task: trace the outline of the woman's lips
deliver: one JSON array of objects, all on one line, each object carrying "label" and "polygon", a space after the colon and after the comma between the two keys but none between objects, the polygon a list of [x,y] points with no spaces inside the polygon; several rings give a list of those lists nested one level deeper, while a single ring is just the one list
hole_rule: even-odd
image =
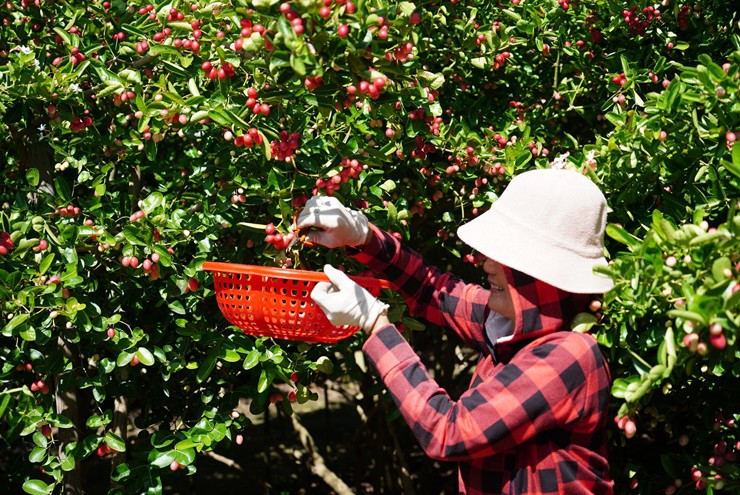
[{"label": "woman's lips", "polygon": [[502,287],[498,285],[490,278],[489,277],[488,281],[490,285],[491,290],[502,291],[504,290],[503,287]]}]

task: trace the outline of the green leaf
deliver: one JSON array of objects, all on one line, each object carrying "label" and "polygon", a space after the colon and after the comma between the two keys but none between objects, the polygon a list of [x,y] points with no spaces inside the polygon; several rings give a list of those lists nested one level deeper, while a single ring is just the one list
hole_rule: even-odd
[{"label": "green leaf", "polygon": [[331,375],[334,371],[334,367],[333,363],[329,357],[325,356],[320,356],[316,362],[316,366],[317,370],[327,375]]},{"label": "green leaf", "polygon": [[257,390],[259,394],[260,393],[265,392],[272,382],[273,377],[273,373],[266,368],[263,369],[258,380]]},{"label": "green leaf", "polygon": [[188,72],[184,70],[181,66],[175,64],[164,60],[159,61],[166,70],[184,79],[188,78],[189,76]]},{"label": "green leaf", "polygon": [[619,398],[625,398],[631,390],[635,388],[638,381],[640,377],[634,376],[623,378],[618,378],[613,381],[612,389],[611,392],[614,397]]},{"label": "green leaf", "polygon": [[27,481],[23,484],[22,489],[27,493],[33,495],[47,495],[52,493],[53,487],[40,480],[33,479]]},{"label": "green leaf", "polygon": [[29,319],[29,314],[25,313],[21,313],[14,316],[4,327],[2,333],[7,336],[11,336],[14,329],[23,324]]},{"label": "green leaf", "polygon": [[118,452],[126,452],[126,444],[124,440],[119,436],[112,432],[108,431],[105,435],[104,440],[106,444],[112,449]]},{"label": "green leaf", "polygon": [[72,201],[72,195],[71,188],[68,182],[60,175],[56,175],[54,180],[55,188],[57,194],[63,201],[68,202]]},{"label": "green leaf", "polygon": [[712,275],[715,281],[719,282],[727,279],[729,277],[724,273],[729,270],[729,273],[732,274],[732,264],[731,260],[727,257],[720,257],[712,262]]},{"label": "green leaf", "polygon": [[710,90],[714,90],[714,83],[710,77],[706,66],[698,65],[697,68],[697,76],[700,81],[704,85],[706,89]]},{"label": "green leaf", "polygon": [[686,310],[672,309],[667,312],[667,315],[672,318],[681,318],[698,322],[706,325],[706,320],[704,316],[698,313],[691,311]]},{"label": "green leaf", "polygon": [[61,462],[60,466],[63,471],[67,472],[72,471],[75,467],[76,463],[74,457],[70,456],[65,456],[61,461]]},{"label": "green leaf", "polygon": [[608,224],[606,227],[606,234],[613,239],[629,247],[633,251],[639,246],[641,241],[636,237],[628,232],[623,228],[614,224]]},{"label": "green leaf", "polygon": [[223,361],[232,363],[234,362],[238,362],[241,358],[238,352],[230,349],[225,349],[221,351],[220,357]]},{"label": "green leaf", "polygon": [[49,253],[51,254],[46,255],[42,261],[39,265],[39,274],[42,275],[46,273],[50,267],[53,262],[55,255],[54,253]]},{"label": "green leaf", "polygon": [[196,97],[200,96],[200,92],[199,91],[196,83],[194,79],[190,78],[188,81],[188,87],[191,94]]},{"label": "green leaf", "polygon": [[2,420],[3,419],[9,405],[10,404],[11,396],[10,394],[3,394],[0,398],[0,420]]},{"label": "green leaf", "polygon": [[101,416],[95,415],[89,417],[86,422],[86,426],[90,428],[98,428],[106,425],[110,423],[112,419],[109,413],[111,411],[107,411],[105,415]]},{"label": "green leaf", "polygon": [[145,213],[149,214],[162,205],[164,201],[164,197],[161,193],[157,192],[153,192],[143,200],[139,202],[139,206]]},{"label": "green leaf", "polygon": [[162,266],[167,267],[172,266],[172,259],[171,255],[167,249],[163,246],[159,244],[155,244],[153,247],[153,251],[157,253],[160,258],[159,262]]},{"label": "green leaf", "polygon": [[295,54],[291,54],[290,61],[291,66],[297,75],[301,77],[305,76],[306,72],[306,65],[303,58]]},{"label": "green leaf", "polygon": [[183,450],[195,447],[198,448],[202,446],[202,442],[200,442],[196,441],[191,438],[189,438],[179,442],[175,445],[175,449],[178,450]]},{"label": "green leaf", "polygon": [[174,451],[170,450],[165,452],[158,452],[155,458],[151,463],[154,467],[164,468],[169,466],[175,459]]},{"label": "green leaf", "polygon": [[210,350],[208,354],[199,367],[196,375],[196,379],[199,384],[206,380],[213,370],[218,356],[218,349],[215,348]]},{"label": "green leaf", "polygon": [[119,367],[123,367],[130,363],[133,358],[135,354],[133,353],[126,352],[124,351],[119,354],[116,361],[116,365]]},{"label": "green leaf", "polygon": [[130,244],[142,246],[146,246],[148,241],[144,238],[140,228],[132,224],[127,224],[123,230],[123,236]]},{"label": "green leaf", "polygon": [[147,348],[143,347],[139,347],[137,351],[136,350],[136,355],[141,363],[146,366],[150,366],[154,364],[155,360],[153,355]]},{"label": "green leaf", "polygon": [[30,186],[34,187],[38,186],[40,180],[39,171],[37,168],[31,168],[26,171],[26,179]]},{"label": "green leaf", "polygon": [[39,431],[37,431],[33,436],[33,441],[36,446],[40,448],[44,449],[47,447],[48,443],[48,439]]},{"label": "green leaf", "polygon": [[576,332],[581,333],[586,333],[590,331],[593,326],[597,324],[598,321],[594,315],[589,313],[582,312],[576,315],[571,322],[571,329]]},{"label": "green leaf", "polygon": [[35,463],[40,463],[46,458],[47,454],[46,448],[35,447],[30,453],[28,458],[30,462]]},{"label": "green leaf", "polygon": [[126,478],[131,475],[131,469],[126,463],[122,463],[117,466],[111,474],[111,478],[113,481],[120,482]]},{"label": "green leaf", "polygon": [[260,352],[256,349],[254,349],[249,352],[245,358],[242,366],[246,370],[252,369],[255,366],[260,362]]},{"label": "green leaf", "polygon": [[230,117],[220,109],[213,109],[208,112],[208,115],[212,120],[220,125],[226,126],[230,126],[236,123],[229,118]]},{"label": "green leaf", "polygon": [[734,145],[731,156],[732,161],[722,160],[722,165],[730,172],[735,176],[740,177],[740,146]]}]

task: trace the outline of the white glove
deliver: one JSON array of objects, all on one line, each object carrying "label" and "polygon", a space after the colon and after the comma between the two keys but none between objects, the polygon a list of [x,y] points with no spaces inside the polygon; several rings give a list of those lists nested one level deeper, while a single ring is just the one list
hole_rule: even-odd
[{"label": "white glove", "polygon": [[369,233],[368,221],[364,214],[358,211],[352,210],[343,206],[339,200],[331,196],[314,196],[307,201],[296,221],[296,229],[302,229],[308,227],[317,227],[322,230],[308,232],[305,241],[315,244],[319,244],[331,248],[346,246],[357,246],[365,243]]},{"label": "white glove", "polygon": [[378,300],[365,289],[352,280],[344,273],[328,264],[323,267],[325,272],[331,282],[317,282],[310,295],[314,301],[324,312],[331,323],[337,326],[347,325],[361,327],[366,333],[371,330],[379,316],[387,310],[388,305]]}]

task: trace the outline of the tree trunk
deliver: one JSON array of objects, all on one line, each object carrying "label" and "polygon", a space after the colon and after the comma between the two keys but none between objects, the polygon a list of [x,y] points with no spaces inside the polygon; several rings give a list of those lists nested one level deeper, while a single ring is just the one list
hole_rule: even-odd
[{"label": "tree trunk", "polygon": [[[49,146],[44,143],[38,142],[27,143],[25,138],[26,132],[19,132],[11,126],[10,130],[18,152],[19,158],[22,162],[25,169],[34,169],[38,170],[39,176],[39,183],[37,187],[37,193],[47,194],[53,196],[55,193],[53,181],[53,167],[51,161],[52,154]],[[28,197],[29,203],[34,204],[38,201],[38,194],[33,194]]]},{"label": "tree trunk", "polygon": [[[64,380],[64,374],[57,374],[55,377],[56,385],[55,389],[56,393],[56,410],[57,414],[62,415],[69,419],[74,425],[72,428],[59,428],[60,452],[59,451],[60,458],[64,456],[63,449],[66,445],[79,440],[80,432],[80,418],[78,404],[77,388],[73,386],[64,392],[62,384]],[[83,494],[82,485],[81,463],[75,463],[74,469],[65,473],[64,480],[64,493],[68,495],[79,495]],[[66,359],[73,360],[73,353],[68,343],[59,336],[58,343]]]}]

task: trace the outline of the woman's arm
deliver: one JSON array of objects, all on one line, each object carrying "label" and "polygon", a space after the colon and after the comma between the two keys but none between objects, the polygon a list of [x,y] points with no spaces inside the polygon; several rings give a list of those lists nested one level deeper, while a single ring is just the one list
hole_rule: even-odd
[{"label": "woman's arm", "polygon": [[568,332],[559,332],[534,342],[523,349],[506,365],[493,366],[479,365],[478,374],[473,384],[458,400],[454,400],[430,377],[420,359],[394,326],[378,324],[364,345],[363,350],[390,392],[401,413],[427,454],[434,459],[456,461],[469,460],[504,452],[531,439],[540,433],[558,428],[567,428],[587,435],[603,426],[609,393],[609,377],[606,365],[590,336]]},{"label": "woman's arm", "polygon": [[420,317],[431,323],[452,329],[467,343],[480,351],[485,349],[483,332],[487,311],[488,291],[475,284],[469,284],[454,276],[426,263],[420,254],[403,245],[399,240],[370,223],[369,237],[365,244],[356,248],[346,248],[349,255],[363,263],[380,276],[388,280],[404,298],[412,315]]}]

